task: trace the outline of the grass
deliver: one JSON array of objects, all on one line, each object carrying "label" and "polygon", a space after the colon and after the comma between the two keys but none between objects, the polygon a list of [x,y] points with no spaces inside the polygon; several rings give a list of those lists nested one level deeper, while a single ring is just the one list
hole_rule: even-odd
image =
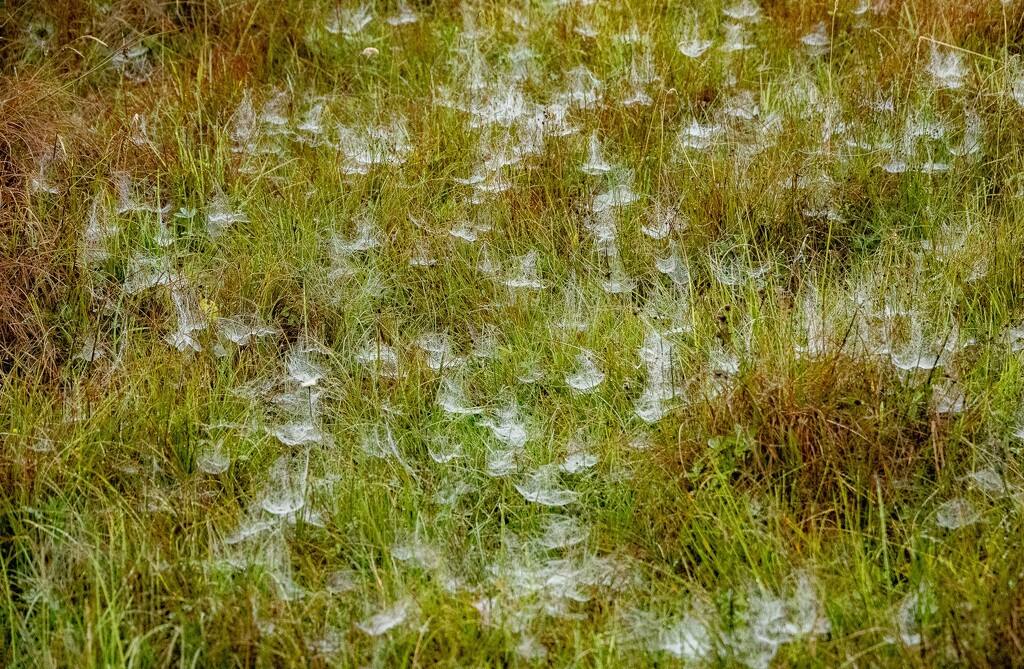
[{"label": "grass", "polygon": [[1016,666],[1024,663],[1022,408],[1022,167],[1024,18],[1019,2],[755,3],[488,3],[164,2],[72,2],[0,7],[0,664],[7,666]]}]

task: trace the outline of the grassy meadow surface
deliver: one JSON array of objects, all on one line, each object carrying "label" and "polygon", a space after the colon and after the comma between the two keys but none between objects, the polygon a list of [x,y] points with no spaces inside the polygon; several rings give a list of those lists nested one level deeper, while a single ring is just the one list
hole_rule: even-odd
[{"label": "grassy meadow surface", "polygon": [[13,667],[1010,666],[1024,664],[1024,83],[1022,0],[532,1],[70,0],[0,5],[0,665]]}]

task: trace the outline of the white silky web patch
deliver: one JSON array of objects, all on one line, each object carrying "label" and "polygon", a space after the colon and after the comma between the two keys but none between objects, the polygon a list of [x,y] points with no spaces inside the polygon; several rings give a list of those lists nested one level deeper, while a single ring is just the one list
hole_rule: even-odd
[{"label": "white silky web patch", "polygon": [[402,599],[388,607],[356,624],[361,631],[372,637],[381,636],[405,623],[409,617],[414,607],[412,599]]},{"label": "white silky web patch", "polygon": [[549,507],[561,507],[575,502],[579,497],[579,493],[561,487],[556,472],[548,468],[542,468],[530,473],[521,483],[515,484],[516,490],[529,502]]},{"label": "white silky web patch", "polygon": [[593,391],[602,384],[606,377],[605,373],[600,370],[596,363],[594,354],[588,350],[584,350],[576,356],[576,371],[566,375],[565,382],[573,389],[582,393],[588,393]]},{"label": "white silky web patch", "polygon": [[309,463],[309,450],[297,455],[281,455],[271,468],[269,479],[260,503],[263,509],[276,516],[287,516],[300,510],[306,503],[307,482]]}]

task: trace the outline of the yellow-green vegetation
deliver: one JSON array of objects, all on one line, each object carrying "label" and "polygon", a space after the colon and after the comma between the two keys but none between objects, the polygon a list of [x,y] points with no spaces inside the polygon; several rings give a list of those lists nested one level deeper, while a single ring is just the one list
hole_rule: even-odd
[{"label": "yellow-green vegetation", "polygon": [[0,665],[13,667],[284,666],[1007,666],[1024,664],[1024,414],[1024,272],[1024,24],[1022,0],[533,1],[71,0],[0,4]]}]

